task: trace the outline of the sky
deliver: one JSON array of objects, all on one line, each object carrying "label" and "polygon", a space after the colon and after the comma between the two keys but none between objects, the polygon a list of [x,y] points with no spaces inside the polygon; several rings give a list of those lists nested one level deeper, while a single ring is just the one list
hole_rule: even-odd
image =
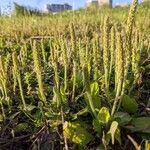
[{"label": "sky", "polygon": [[[12,2],[17,2],[19,4],[27,6],[35,7],[41,9],[43,9],[46,4],[57,3],[68,3],[73,6],[74,9],[79,9],[77,8],[85,7],[86,1],[87,0],[0,0],[0,5],[1,9],[2,9],[10,4],[14,3]],[[132,0],[113,0],[113,5],[124,4],[128,4],[132,2]]]}]

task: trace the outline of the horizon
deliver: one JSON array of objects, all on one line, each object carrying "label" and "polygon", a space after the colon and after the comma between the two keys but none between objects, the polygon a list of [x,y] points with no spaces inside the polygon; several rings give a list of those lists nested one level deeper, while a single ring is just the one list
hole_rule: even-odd
[{"label": "horizon", "polygon": [[[46,4],[62,4],[67,3],[73,7],[73,9],[77,9],[86,7],[86,0],[31,0],[33,1],[29,0],[8,0],[2,1],[0,0],[0,8],[3,13],[3,11],[6,12],[9,10],[6,10],[8,6],[11,6],[12,8],[13,2],[19,3],[17,4],[25,6],[29,7],[32,7],[40,10],[44,10]],[[131,0],[113,0],[113,6],[120,5],[127,5],[131,3],[133,1]],[[141,0],[138,1],[141,2]]]}]

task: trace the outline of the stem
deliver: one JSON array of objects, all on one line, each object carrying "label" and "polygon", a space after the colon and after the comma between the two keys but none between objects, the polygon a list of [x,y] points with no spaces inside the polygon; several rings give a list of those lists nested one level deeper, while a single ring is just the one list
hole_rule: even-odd
[{"label": "stem", "polygon": [[[2,114],[4,121],[6,118],[6,117],[4,109],[2,102],[1,101],[0,103],[1,108],[2,112]],[[2,101],[2,97],[1,100]]]},{"label": "stem", "polygon": [[26,105],[23,93],[21,80],[19,75],[18,77],[18,81],[20,92],[21,97],[23,105],[24,110],[26,110]]},{"label": "stem", "polygon": [[41,43],[42,55],[44,63],[45,65],[46,61],[46,58],[44,46],[43,40],[41,40]]},{"label": "stem", "polygon": [[68,82],[67,77],[67,72],[68,68],[67,64],[65,64],[64,69],[64,91],[66,92],[68,85],[67,80]]},{"label": "stem", "polygon": [[73,72],[73,84],[72,97],[72,101],[73,103],[75,96],[76,84],[76,80],[77,76],[76,78],[77,74],[77,66],[76,61],[74,61]]},{"label": "stem", "polygon": [[116,98],[115,98],[112,110],[111,115],[113,116],[117,107],[117,104],[119,99],[119,95],[121,90],[121,86],[122,84],[121,83],[123,82],[119,81],[117,89]]},{"label": "stem", "polygon": [[95,118],[98,119],[97,117],[97,113],[96,113],[95,109],[91,95],[89,91],[86,92],[88,98],[88,102],[90,106],[90,108]]},{"label": "stem", "polygon": [[[62,124],[64,128],[65,119],[64,121],[64,116],[63,107],[61,105],[61,112]],[[68,147],[67,139],[63,134],[64,138],[65,150],[69,150]]]}]

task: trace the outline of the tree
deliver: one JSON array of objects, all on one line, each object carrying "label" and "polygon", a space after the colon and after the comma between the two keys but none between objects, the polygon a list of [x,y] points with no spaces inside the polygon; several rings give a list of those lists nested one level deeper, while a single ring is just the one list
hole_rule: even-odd
[{"label": "tree", "polygon": [[16,16],[21,15],[40,15],[41,13],[39,10],[34,8],[35,9],[23,6],[20,5],[15,2],[14,3],[15,11],[15,15],[18,15]]}]

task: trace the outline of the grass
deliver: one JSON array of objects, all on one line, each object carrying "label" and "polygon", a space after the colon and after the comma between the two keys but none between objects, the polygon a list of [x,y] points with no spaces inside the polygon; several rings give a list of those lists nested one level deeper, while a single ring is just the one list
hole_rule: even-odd
[{"label": "grass", "polygon": [[149,29],[150,23],[148,20],[150,16],[149,10],[149,3],[144,3],[138,6],[136,0],[134,0],[131,7],[120,7],[111,9],[106,7],[100,8],[96,7],[92,7],[71,12],[66,12],[54,15],[50,14],[46,14],[27,16],[15,15],[11,17],[3,16],[0,17],[0,110],[0,149],[10,149],[14,150],[21,149],[54,150],[67,149],[113,149],[117,150],[140,149],[149,149],[150,130],[149,105],[149,74],[150,70],[149,63],[150,42],[149,35],[150,31]]}]

